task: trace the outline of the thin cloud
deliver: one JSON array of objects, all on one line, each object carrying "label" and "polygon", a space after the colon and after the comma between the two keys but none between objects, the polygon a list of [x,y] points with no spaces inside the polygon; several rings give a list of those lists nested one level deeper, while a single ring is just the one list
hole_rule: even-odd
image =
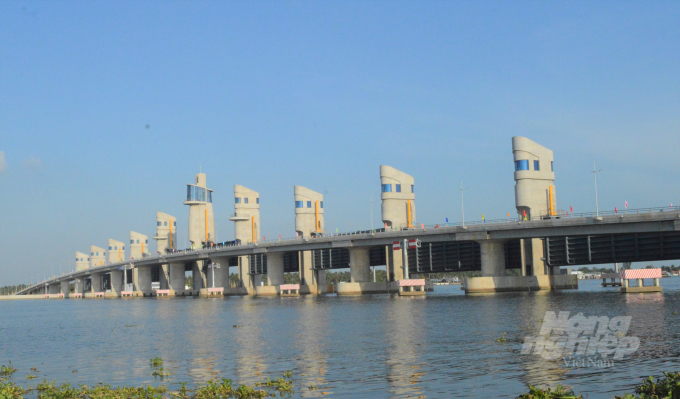
[{"label": "thin cloud", "polygon": [[2,173],[6,170],[7,166],[5,158],[5,153],[2,151],[0,151],[0,173]]},{"label": "thin cloud", "polygon": [[36,172],[40,171],[42,168],[42,162],[40,159],[33,157],[29,157],[29,158],[24,160],[23,163],[24,167],[25,167],[30,170]]}]

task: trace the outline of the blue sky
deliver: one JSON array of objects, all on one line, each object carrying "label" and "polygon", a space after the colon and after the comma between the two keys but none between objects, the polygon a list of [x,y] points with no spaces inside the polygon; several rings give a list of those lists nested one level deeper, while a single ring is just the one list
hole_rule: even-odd
[{"label": "blue sky", "polygon": [[369,227],[372,195],[375,224],[379,226],[379,165],[388,164],[415,176],[418,222],[431,223],[461,219],[459,185],[466,184],[466,220],[499,218],[515,210],[511,136],[528,137],[554,150],[558,209],[594,210],[593,161],[604,170],[598,179],[600,208],[664,206],[680,200],[680,2],[589,2],[397,1],[191,2],[0,2],[0,285],[29,281],[74,267],[74,250],[88,252],[91,244],[105,247],[108,237],[127,242],[130,229],[153,236],[156,210],[178,216],[181,236],[186,239],[188,208],[181,203],[200,166],[207,175],[208,186],[213,189],[218,240],[232,239],[233,184],[241,184],[261,193],[263,236],[294,236],[293,186],[297,184],[324,193],[327,229],[344,231]]}]

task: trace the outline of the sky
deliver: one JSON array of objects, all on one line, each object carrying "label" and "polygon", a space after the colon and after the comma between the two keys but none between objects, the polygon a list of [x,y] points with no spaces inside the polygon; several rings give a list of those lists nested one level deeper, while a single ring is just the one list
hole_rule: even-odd
[{"label": "sky", "polygon": [[327,231],[366,229],[381,226],[379,165],[388,164],[415,177],[417,223],[430,224],[461,220],[460,184],[465,185],[465,220],[492,219],[515,213],[511,137],[524,136],[554,150],[557,208],[585,212],[596,210],[592,163],[602,170],[598,178],[599,209],[656,207],[680,203],[680,2],[666,1],[512,1],[252,1],[38,2],[0,1],[0,285],[30,282],[74,268],[75,250],[88,253],[90,245],[106,246],[109,238],[127,242],[131,229],[153,237],[157,210],[178,217],[179,240],[187,241],[188,207],[183,204],[187,186],[201,169],[213,194],[217,241],[233,239],[233,185],[240,184],[260,192],[262,236],[295,236],[293,185],[301,185],[323,193]]}]

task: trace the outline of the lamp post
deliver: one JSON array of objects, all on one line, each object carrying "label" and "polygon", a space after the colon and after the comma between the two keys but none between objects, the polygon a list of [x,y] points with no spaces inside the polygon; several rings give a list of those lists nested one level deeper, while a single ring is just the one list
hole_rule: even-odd
[{"label": "lamp post", "polygon": [[214,262],[210,264],[207,266],[211,269],[211,273],[212,287],[210,288],[215,288],[214,279],[214,269],[217,268],[219,269],[220,267],[219,263],[214,263]]},{"label": "lamp post", "polygon": [[470,188],[463,188],[463,182],[461,182],[461,190],[460,188],[461,193],[461,197],[462,215],[462,221],[463,227],[465,227],[464,210],[464,192]]},{"label": "lamp post", "polygon": [[597,183],[597,174],[603,171],[603,169],[597,170],[595,166],[595,161],[593,165],[593,169],[592,173],[594,174],[595,197],[596,201],[596,217],[599,217],[599,206],[598,202]]}]

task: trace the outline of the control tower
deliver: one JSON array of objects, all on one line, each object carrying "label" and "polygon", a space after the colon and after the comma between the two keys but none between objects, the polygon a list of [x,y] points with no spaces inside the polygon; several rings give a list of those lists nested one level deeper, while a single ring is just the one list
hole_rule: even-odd
[{"label": "control tower", "polygon": [[189,206],[189,240],[197,249],[202,247],[202,243],[211,242],[215,241],[214,217],[213,213],[212,196],[213,190],[206,188],[206,176],[203,172],[196,175],[196,180],[195,184],[187,184],[187,198],[184,204]]},{"label": "control tower", "polygon": [[382,165],[380,167],[382,210],[382,219],[388,228],[392,228],[399,229],[407,227],[412,227],[415,223],[416,218],[415,207],[414,179],[413,177],[390,166]]},{"label": "control tower", "polygon": [[295,208],[295,230],[300,237],[306,237],[322,235],[324,231],[324,218],[323,195],[301,186],[294,186]]},{"label": "control tower", "polygon": [[[520,220],[529,220],[543,218],[549,218],[557,215],[554,183],[555,177],[553,169],[553,152],[529,139],[524,137],[514,136],[512,140],[512,145],[515,170],[514,174],[516,207]],[[522,239],[521,244],[524,252],[526,274],[535,276],[548,274],[543,260],[544,256],[543,243],[540,238]]]},{"label": "control tower", "polygon": [[[302,237],[319,236],[324,234],[325,229],[323,195],[301,186],[294,186],[295,212],[295,229],[298,236]],[[298,255],[300,262],[300,284],[310,286],[309,291],[314,294],[324,292],[326,288],[326,274],[325,270],[314,270],[312,263],[312,251],[300,251]]]},{"label": "control tower", "polygon": [[515,188],[516,210],[523,221],[525,214],[528,220],[556,215],[555,189],[554,183],[555,177],[553,170],[553,152],[527,138],[516,136],[512,138],[512,145],[515,168],[514,179],[516,183]]},{"label": "control tower", "polygon": [[106,262],[106,250],[103,248],[95,246],[91,246],[90,251],[91,251],[90,258],[90,268],[104,265]]},{"label": "control tower", "polygon": [[177,231],[176,218],[170,215],[158,211],[156,215],[157,223],[157,230],[156,234],[153,238],[157,243],[157,252],[161,254],[165,253],[166,248],[177,249]]},{"label": "control tower", "polygon": [[86,254],[81,252],[76,252],[76,262],[75,264],[76,270],[83,270],[89,268],[90,257]]},{"label": "control tower", "polygon": [[148,236],[130,230],[130,254],[131,258],[135,259],[139,259],[148,256],[149,254]]},{"label": "control tower", "polygon": [[[244,244],[249,243],[255,243],[259,240],[260,234],[260,202],[259,193],[240,185],[234,185],[234,214],[228,219],[234,222],[235,234],[235,239]],[[247,288],[249,293],[254,289],[253,287],[259,285],[261,277],[260,275],[249,276],[250,268],[248,256],[241,256],[238,261],[240,285]]]},{"label": "control tower", "polygon": [[108,254],[108,263],[115,263],[122,262],[125,258],[125,250],[124,243],[113,239],[109,239],[108,242],[109,249]]}]

